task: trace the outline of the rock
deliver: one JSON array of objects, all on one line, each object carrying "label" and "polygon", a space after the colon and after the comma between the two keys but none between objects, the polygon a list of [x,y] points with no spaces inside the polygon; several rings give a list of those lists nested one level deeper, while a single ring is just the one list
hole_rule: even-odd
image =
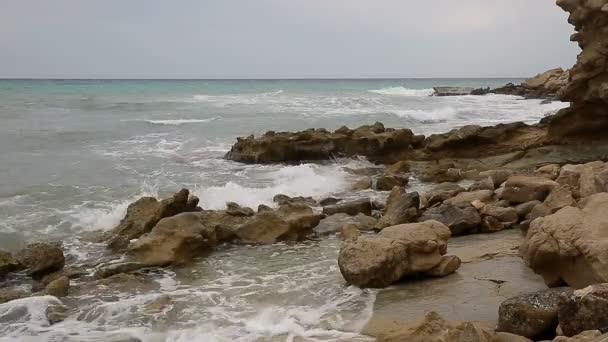
[{"label": "rock", "polygon": [[217,244],[217,238],[215,230],[211,227],[207,226],[202,223],[202,218],[200,213],[183,213],[162,219],[152,230],[130,245],[127,252],[139,262],[151,266],[164,266],[170,264],[178,264],[187,262],[198,256],[208,252]]},{"label": "rock", "polygon": [[360,179],[356,182],[353,184],[352,189],[355,190],[366,190],[371,188],[372,186],[372,178],[368,176],[365,177]]},{"label": "rock", "polygon": [[383,215],[377,223],[376,228],[381,229],[387,227],[405,223],[415,222],[418,215],[418,209],[420,205],[420,197],[417,192],[407,193],[402,187],[394,187],[387,200],[386,208]]},{"label": "rock", "polygon": [[30,297],[31,293],[22,288],[18,287],[8,287],[10,288],[3,287],[5,288],[0,288],[0,304],[22,298]]},{"label": "rock", "polygon": [[256,213],[253,209],[245,207],[241,207],[241,206],[234,202],[229,202],[225,205],[227,206],[226,212],[228,215],[235,216],[243,216],[248,217],[252,216]]},{"label": "rock", "polygon": [[310,231],[320,223],[320,216],[314,214],[313,209],[301,203],[292,203],[292,204],[281,206],[277,211],[271,212],[261,212],[256,215],[236,228],[235,233],[238,238],[243,242],[249,243],[266,244],[273,243],[280,239],[297,240]]},{"label": "rock", "polygon": [[542,177],[518,176],[512,176],[506,181],[505,188],[500,198],[515,204],[520,204],[535,200],[543,201],[553,189],[559,186],[559,184],[549,179]]},{"label": "rock", "polygon": [[378,342],[489,342],[492,337],[490,332],[470,322],[466,322],[455,325],[448,324],[440,315],[432,311],[427,313],[422,321],[414,325],[406,325],[400,330],[386,334],[380,334],[377,339]]},{"label": "rock", "polygon": [[268,211],[272,211],[274,210],[270,207],[266,205],[262,204],[261,203],[258,207],[257,211],[258,213],[261,212]]},{"label": "rock", "polygon": [[324,206],[333,205],[338,203],[342,200],[332,197],[328,197],[323,199],[318,203],[322,206]]},{"label": "rock", "polygon": [[495,186],[493,181],[491,177],[489,177],[483,180],[477,181],[470,186],[468,190],[469,191],[485,190],[489,190],[493,191],[495,190]]},{"label": "rock", "polygon": [[453,273],[460,268],[461,264],[461,260],[456,256],[443,256],[440,263],[429,271],[424,272],[425,275],[433,277],[443,277],[449,275]]},{"label": "rock", "polygon": [[323,207],[323,213],[327,215],[332,215],[340,213],[344,213],[349,215],[354,216],[361,213],[371,217],[372,209],[372,203],[370,199],[366,198],[361,198],[361,199],[349,201],[342,201],[337,204]]},{"label": "rock", "polygon": [[144,197],[132,203],[128,206],[126,215],[116,227],[112,229],[110,239],[108,245],[111,249],[116,250],[123,249],[130,240],[135,239],[148,232],[163,218],[173,216],[183,212],[196,211],[198,203],[198,198],[189,196],[189,190],[183,189],[168,198],[160,201],[152,197]]},{"label": "rock", "polygon": [[329,216],[321,220],[319,224],[314,228],[314,232],[318,235],[325,235],[332,234],[337,232],[341,229],[343,225],[347,224],[351,224],[355,225],[358,230],[364,231],[368,231],[373,229],[376,224],[377,224],[378,220],[373,217],[362,214],[357,214],[356,216],[352,216],[345,214],[341,213]]},{"label": "rock", "polygon": [[474,92],[475,88],[471,87],[434,87],[433,89],[434,91],[433,96],[457,96],[470,95],[473,90]]},{"label": "rock", "polygon": [[471,204],[474,208],[478,210],[478,211],[482,209],[486,204],[478,200],[474,200],[476,201],[471,202]]},{"label": "rock", "polygon": [[533,341],[525,337],[512,334],[503,332],[496,332],[490,341],[491,342],[533,342]]},{"label": "rock", "polygon": [[386,167],[386,174],[399,174],[406,173],[410,171],[410,166],[408,162],[406,161],[400,161]]},{"label": "rock", "polygon": [[559,320],[559,324],[565,336],[573,336],[588,330],[598,330],[603,333],[608,333],[608,283],[594,285],[578,290],[571,294],[566,294],[562,295],[558,306]]},{"label": "rock", "polygon": [[493,191],[487,190],[480,190],[476,191],[468,192],[463,192],[456,195],[457,196],[450,198],[443,202],[446,204],[450,204],[455,206],[464,205],[470,204],[475,201],[480,201],[486,203],[492,201]]},{"label": "rock", "polygon": [[406,186],[409,180],[407,176],[391,175],[386,176],[382,176],[377,179],[376,186],[377,191],[391,191],[395,186],[400,187]]},{"label": "rock", "polygon": [[543,203],[541,203],[534,206],[534,207],[530,213],[526,216],[526,220],[527,220],[531,222],[540,217],[544,217],[552,214],[552,210]]},{"label": "rock", "polygon": [[380,288],[388,286],[406,276],[431,270],[443,261],[441,257],[447,252],[447,241],[450,236],[450,231],[446,226],[436,221],[428,221],[423,223],[413,223],[384,228],[377,236],[361,236],[354,240],[347,241],[340,250],[338,261],[341,273],[347,282],[359,287],[371,287]]},{"label": "rock", "polygon": [[68,295],[68,293],[70,282],[68,276],[62,276],[52,281],[46,286],[45,291],[49,295],[57,297],[64,297]]},{"label": "rock", "polygon": [[15,257],[19,264],[26,268],[28,274],[34,277],[40,277],[46,274],[57,271],[63,268],[65,264],[65,258],[62,249],[56,245],[45,243],[34,243],[27,246],[16,254]]},{"label": "rock", "polygon": [[539,177],[543,177],[551,180],[555,180],[559,177],[561,169],[561,167],[557,164],[551,164],[540,167],[536,170],[535,170],[534,174]]},{"label": "rock", "polygon": [[320,223],[321,217],[315,213],[309,206],[300,203],[290,204],[281,206],[276,212],[281,218],[287,222],[289,226],[289,230],[287,234],[279,237],[284,239],[297,240],[301,239],[304,235],[309,233]]},{"label": "rock", "polygon": [[554,214],[534,220],[531,224],[521,248],[520,253],[528,265],[537,273],[542,275],[547,285],[554,286],[565,283],[574,288],[581,288],[594,284],[608,282],[608,232],[606,228],[608,224],[608,193],[602,193],[591,196],[582,204],[581,208],[567,207],[561,209]]},{"label": "rock", "polygon": [[17,270],[21,267],[17,260],[14,259],[10,252],[0,251],[0,279],[5,276],[9,273]]},{"label": "rock", "polygon": [[557,336],[552,342],[605,342],[608,337],[608,333],[603,335],[600,331],[596,330],[592,330],[590,331],[586,331],[577,335],[573,337]]},{"label": "rock", "polygon": [[45,314],[49,323],[49,325],[53,325],[61,322],[65,320],[69,315],[69,309],[60,302],[58,303],[54,303],[48,306],[45,311]]},{"label": "rock", "polygon": [[111,263],[106,265],[102,265],[98,267],[95,273],[95,277],[99,279],[107,278],[117,274],[128,273],[136,271],[141,269],[147,267],[146,264],[137,262],[130,262],[123,262]]},{"label": "rock", "polygon": [[517,212],[520,218],[524,218],[533,210],[536,205],[541,204],[543,203],[535,199],[535,201],[532,201],[520,204],[514,207]]},{"label": "rock", "polygon": [[313,129],[296,133],[283,132],[270,136],[238,138],[236,143],[226,155],[226,159],[247,163],[263,163],[296,162],[310,160],[327,160],[338,157],[364,156],[373,161],[377,160],[396,151],[410,150],[412,146],[420,145],[422,138],[414,135],[411,130],[407,129],[386,130],[381,123],[367,126],[362,126],[354,130],[344,129],[337,130],[332,133],[325,131]]},{"label": "rock", "polygon": [[559,210],[567,206],[576,206],[577,202],[573,197],[571,191],[563,187],[559,186],[552,190],[548,197],[545,199],[544,204],[550,211],[552,214]]},{"label": "rock", "polygon": [[497,331],[510,333],[526,337],[535,340],[553,337],[558,324],[558,305],[561,295],[572,293],[572,289],[566,287],[562,287],[516,296],[505,301],[500,305]]},{"label": "rock", "polygon": [[290,197],[286,195],[282,194],[278,194],[273,197],[273,202],[274,202],[280,205],[280,206],[290,204],[304,204],[308,205],[315,206],[317,205],[316,201],[311,197],[304,197],[300,196],[296,197]]},{"label": "rock", "polygon": [[442,202],[459,194],[466,190],[457,184],[453,183],[449,183],[445,182],[447,183],[442,183],[436,186],[429,192],[425,194],[426,199],[427,197],[428,206],[432,206],[438,203],[442,203]]},{"label": "rock", "polygon": [[485,216],[482,220],[480,226],[480,231],[484,233],[492,233],[500,231],[505,229],[508,228],[507,224],[498,220],[497,218],[490,216]]},{"label": "rock", "polygon": [[476,232],[481,222],[481,218],[477,210],[472,205],[465,205],[457,206],[445,203],[440,206],[431,208],[424,212],[418,220],[420,222],[424,222],[430,220],[436,220],[448,226],[453,236],[469,234]]},{"label": "rock", "polygon": [[353,240],[360,236],[361,234],[356,225],[352,224],[345,224],[340,230],[340,234],[343,240]]},{"label": "rock", "polygon": [[498,187],[503,183],[507,181],[514,173],[512,170],[500,169],[498,170],[491,170],[480,172],[479,176],[484,177],[488,177],[492,179],[494,183],[494,188]]},{"label": "rock", "polygon": [[506,226],[511,226],[519,221],[519,217],[518,213],[516,209],[511,207],[501,207],[491,204],[487,204],[481,209],[481,213],[482,217],[489,216],[496,218],[500,222],[505,223]]}]

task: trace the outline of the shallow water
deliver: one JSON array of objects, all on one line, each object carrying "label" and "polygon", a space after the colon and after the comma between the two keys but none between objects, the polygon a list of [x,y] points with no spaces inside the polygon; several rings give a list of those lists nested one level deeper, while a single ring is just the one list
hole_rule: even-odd
[{"label": "shallow water", "polygon": [[[0,81],[0,249],[15,250],[35,239],[62,239],[72,262],[86,262],[104,255],[104,249],[78,240],[82,232],[111,228],[122,218],[128,204],[141,195],[167,195],[182,187],[192,189],[206,209],[220,209],[227,200],[254,207],[261,203],[270,204],[277,193],[318,197],[342,193],[350,187],[353,176],[343,169],[370,166],[364,160],[338,160],[320,164],[258,166],[240,164],[221,159],[237,136],[262,133],[268,130],[298,130],[314,127],[334,129],[342,125],[355,126],[381,121],[388,127],[406,127],[423,134],[441,132],[467,124],[487,125],[515,121],[532,122],[566,105],[497,95],[441,98],[428,96],[435,85],[496,86],[520,80],[451,79],[447,80],[329,80],[223,81]],[[85,340],[85,336],[104,339],[108,332],[125,331],[150,341],[159,340],[241,341],[264,340],[329,340],[350,339],[370,314],[376,293],[346,287],[337,269],[338,240],[333,238],[291,246],[275,245],[261,248],[228,246],[188,268],[150,274],[152,287],[136,295],[124,289],[103,298],[67,298],[82,307],[65,322],[47,329],[42,322],[16,323],[0,328],[0,335],[22,336],[41,333],[49,340],[77,333],[71,340]],[[156,316],[143,313],[141,307],[162,294],[170,295],[172,309]],[[27,304],[33,310],[41,304]]]}]

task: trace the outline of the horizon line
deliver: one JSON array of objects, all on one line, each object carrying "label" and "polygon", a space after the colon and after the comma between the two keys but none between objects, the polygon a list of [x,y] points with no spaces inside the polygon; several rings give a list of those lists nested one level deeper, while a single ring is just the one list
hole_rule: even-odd
[{"label": "horizon line", "polygon": [[50,80],[54,81],[73,80],[77,81],[78,80],[86,81],[91,80],[115,80],[119,81],[136,80],[159,81],[177,81],[181,80],[186,81],[262,81],[301,80],[421,80],[444,79],[525,79],[530,77],[516,76],[506,76],[502,77],[498,76],[494,76],[490,77],[334,77],[298,77],[294,78],[290,77],[284,78],[215,78],[113,78],[101,77],[97,78],[83,77],[69,77],[65,78],[57,77],[0,77],[0,80]]}]

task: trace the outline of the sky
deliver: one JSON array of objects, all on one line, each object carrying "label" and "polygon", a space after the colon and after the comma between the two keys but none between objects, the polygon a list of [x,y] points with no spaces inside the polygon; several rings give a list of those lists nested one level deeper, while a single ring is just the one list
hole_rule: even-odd
[{"label": "sky", "polygon": [[526,77],[554,67],[569,67],[574,64],[579,47],[568,39],[574,28],[567,23],[567,14],[555,5],[554,0],[223,0],[0,0],[0,77],[5,78],[377,78],[428,77]]}]

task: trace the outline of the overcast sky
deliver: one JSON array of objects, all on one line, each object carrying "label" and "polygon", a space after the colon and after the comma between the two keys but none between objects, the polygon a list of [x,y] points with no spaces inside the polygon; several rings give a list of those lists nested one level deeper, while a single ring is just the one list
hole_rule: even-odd
[{"label": "overcast sky", "polygon": [[380,77],[481,77],[528,76],[556,66],[571,67],[579,50],[569,39],[573,29],[567,22],[567,14],[555,5],[555,0],[178,0],[0,0],[0,77],[45,78],[317,78]]}]

